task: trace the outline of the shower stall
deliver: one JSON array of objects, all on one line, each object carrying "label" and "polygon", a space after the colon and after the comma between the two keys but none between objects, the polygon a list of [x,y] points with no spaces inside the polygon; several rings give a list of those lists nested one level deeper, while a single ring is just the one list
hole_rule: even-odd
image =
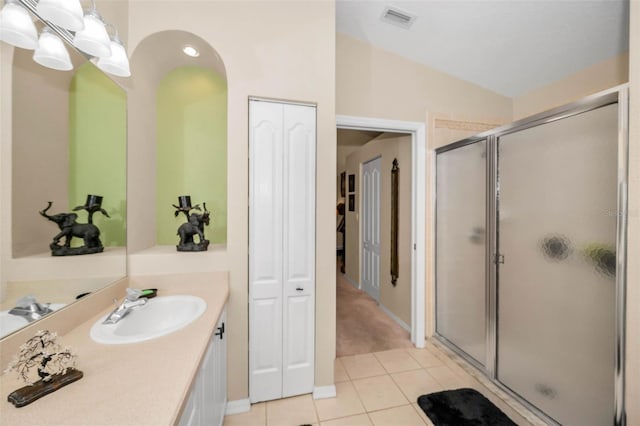
[{"label": "shower stall", "polygon": [[436,286],[436,338],[469,362],[500,387],[550,423],[587,426],[624,425],[624,329],[625,260],[628,95],[626,85],[611,90],[443,147],[436,151]]}]

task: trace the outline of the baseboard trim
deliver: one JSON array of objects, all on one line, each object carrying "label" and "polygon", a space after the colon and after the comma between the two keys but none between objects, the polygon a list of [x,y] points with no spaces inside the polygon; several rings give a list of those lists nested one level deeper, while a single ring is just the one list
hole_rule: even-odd
[{"label": "baseboard trim", "polygon": [[380,308],[393,320],[405,330],[410,333],[411,333],[411,327],[404,322],[403,320],[398,317],[392,312],[382,304],[379,304]]},{"label": "baseboard trim", "polygon": [[359,284],[358,284],[347,275],[345,274],[343,274],[343,276],[346,280],[348,282],[357,289],[361,289],[360,288]]},{"label": "baseboard trim", "polygon": [[230,415],[243,413],[250,412],[251,408],[250,400],[247,398],[245,399],[229,401],[226,404],[225,415]]},{"label": "baseboard trim", "polygon": [[331,385],[325,386],[314,387],[313,394],[313,398],[314,400],[331,398],[335,398],[337,394],[335,385]]}]

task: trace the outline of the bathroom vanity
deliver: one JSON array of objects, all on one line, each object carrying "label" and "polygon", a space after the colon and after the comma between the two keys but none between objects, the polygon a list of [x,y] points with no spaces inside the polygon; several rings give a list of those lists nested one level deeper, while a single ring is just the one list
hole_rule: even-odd
[{"label": "bathroom vanity", "polygon": [[[78,356],[77,368],[85,374],[82,379],[36,401],[28,406],[17,408],[6,401],[6,395],[24,385],[14,373],[0,375],[2,422],[8,424],[33,425],[87,424],[96,425],[170,425],[221,424],[226,400],[226,345],[228,325],[225,320],[225,307],[229,295],[228,276],[226,272],[136,277],[126,278],[80,302],[11,336],[2,342],[2,369],[10,359],[7,348],[20,345],[35,333],[36,328],[60,332],[62,346],[69,346]],[[111,345],[96,343],[90,338],[90,329],[95,322],[114,308],[109,299],[115,291],[121,300],[127,287],[140,288],[158,288],[158,296],[185,294],[201,297],[207,304],[207,309],[199,318],[184,328],[167,335],[138,343]],[[64,324],[81,315],[79,308],[90,314],[83,317],[80,324],[66,330]]]}]

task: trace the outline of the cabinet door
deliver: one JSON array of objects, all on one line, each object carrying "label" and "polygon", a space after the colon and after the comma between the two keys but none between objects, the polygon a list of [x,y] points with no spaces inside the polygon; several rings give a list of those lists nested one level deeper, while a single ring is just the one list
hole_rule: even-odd
[{"label": "cabinet door", "polygon": [[190,395],[186,406],[180,419],[179,426],[197,426],[199,423],[198,411],[195,402],[197,391],[195,386]]},{"label": "cabinet door", "polygon": [[214,413],[211,425],[222,425],[226,408],[227,394],[226,368],[227,368],[227,351],[226,308],[216,327],[216,334],[213,339],[213,375],[214,379],[213,398]]},{"label": "cabinet door", "polygon": [[202,363],[198,381],[198,390],[200,394],[200,420],[202,425],[216,425],[218,407],[216,405],[215,393],[217,384],[216,369],[216,355],[217,339],[215,335],[209,344],[208,350]]}]

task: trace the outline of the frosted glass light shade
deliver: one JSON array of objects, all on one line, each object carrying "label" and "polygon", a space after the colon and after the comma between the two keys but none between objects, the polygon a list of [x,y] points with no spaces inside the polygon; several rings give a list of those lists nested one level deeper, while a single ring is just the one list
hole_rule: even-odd
[{"label": "frosted glass light shade", "polygon": [[39,39],[38,46],[34,53],[33,57],[34,61],[48,68],[64,71],[72,70],[73,66],[70,60],[69,54],[60,38],[56,35],[46,29],[41,34]]},{"label": "frosted glass light shade", "polygon": [[90,55],[101,58],[110,56],[111,54],[110,39],[105,28],[104,23],[98,15],[91,12],[84,15],[84,28],[76,33],[73,42],[74,46]]},{"label": "frosted glass light shade", "polygon": [[100,58],[97,62],[97,67],[110,74],[122,77],[127,77],[131,76],[129,61],[123,45],[116,40],[112,40],[110,44],[112,54],[108,57]]},{"label": "frosted glass light shade", "polygon": [[28,49],[35,49],[38,45],[38,38],[36,28],[27,10],[14,0],[7,0],[5,5],[0,12],[0,40],[17,47]]},{"label": "frosted glass light shade", "polygon": [[36,8],[37,13],[43,18],[52,23],[59,26],[75,32],[84,29],[84,14],[79,0],[40,0]]}]

